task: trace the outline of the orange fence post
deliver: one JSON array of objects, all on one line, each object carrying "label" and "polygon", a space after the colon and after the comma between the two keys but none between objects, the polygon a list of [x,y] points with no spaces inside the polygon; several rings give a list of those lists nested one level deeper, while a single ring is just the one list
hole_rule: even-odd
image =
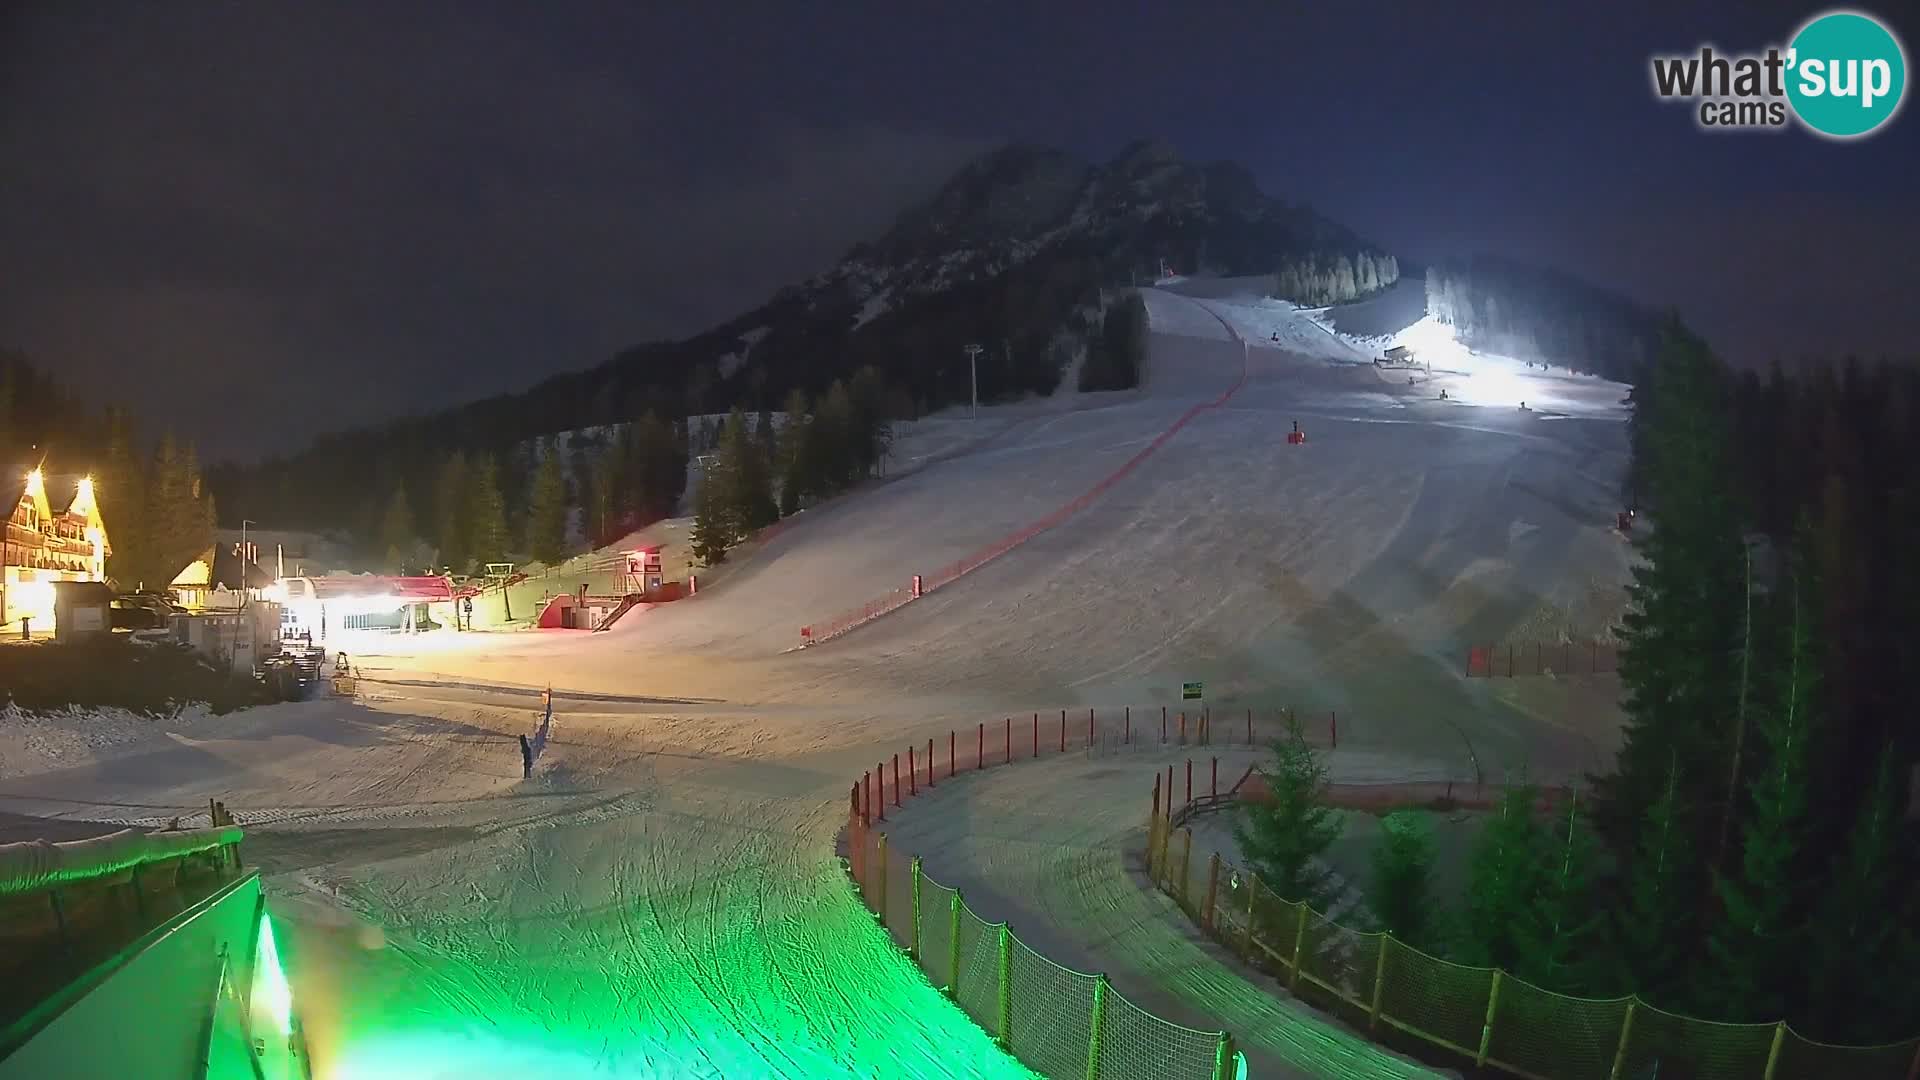
[{"label": "orange fence post", "polygon": [[908,767],[907,771],[909,786],[909,795],[917,795],[917,768],[915,762],[915,748],[910,744],[908,751]]},{"label": "orange fence post", "polygon": [[885,765],[884,761],[878,764],[874,773],[877,789],[878,799],[875,805],[877,811],[876,820],[883,822],[886,820],[884,815],[885,801]]},{"label": "orange fence post", "polygon": [[894,779],[894,803],[897,808],[902,805],[900,759],[898,753],[894,753],[892,760]]}]

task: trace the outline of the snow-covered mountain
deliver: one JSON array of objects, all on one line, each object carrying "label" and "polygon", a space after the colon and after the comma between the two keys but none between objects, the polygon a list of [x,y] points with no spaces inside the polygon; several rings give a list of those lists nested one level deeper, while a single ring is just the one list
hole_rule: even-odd
[{"label": "snow-covered mountain", "polygon": [[1363,292],[1389,284],[1398,270],[1390,255],[1312,209],[1263,194],[1247,170],[1228,162],[1197,164],[1182,160],[1163,143],[1139,142],[1101,165],[1056,150],[1024,145],[1006,146],[969,163],[928,200],[907,210],[883,236],[854,246],[833,268],[778,292],[768,303],[694,339],[631,349],[601,370],[624,385],[645,381],[687,388],[681,411],[708,412],[734,402],[772,405],[794,385],[813,391],[870,363],[904,399],[923,408],[962,399],[968,391],[964,346],[980,343],[979,388],[985,399],[1051,392],[1118,289],[1151,282],[1165,268],[1184,275],[1265,275]]}]

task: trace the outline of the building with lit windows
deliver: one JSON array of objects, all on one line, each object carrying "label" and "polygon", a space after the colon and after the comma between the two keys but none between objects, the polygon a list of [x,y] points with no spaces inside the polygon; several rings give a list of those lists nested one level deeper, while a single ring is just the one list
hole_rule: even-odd
[{"label": "building with lit windows", "polygon": [[34,626],[53,629],[54,581],[105,581],[105,561],[112,550],[96,503],[91,478],[83,476],[47,476],[39,468],[8,468],[0,476],[0,499],[12,508],[0,541],[0,625],[9,631],[17,629],[20,619],[30,619]]}]

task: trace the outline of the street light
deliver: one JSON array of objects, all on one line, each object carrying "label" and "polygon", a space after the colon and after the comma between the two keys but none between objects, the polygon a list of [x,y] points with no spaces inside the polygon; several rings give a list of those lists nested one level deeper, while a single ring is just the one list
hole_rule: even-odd
[{"label": "street light", "polygon": [[970,419],[977,419],[978,398],[977,385],[977,356],[983,351],[983,347],[978,344],[970,344],[965,347],[970,363],[971,406]]}]

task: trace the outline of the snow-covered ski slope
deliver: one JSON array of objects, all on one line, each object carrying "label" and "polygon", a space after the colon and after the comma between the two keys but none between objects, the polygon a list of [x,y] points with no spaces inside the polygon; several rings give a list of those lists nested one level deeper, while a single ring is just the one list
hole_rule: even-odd
[{"label": "snow-covered ski slope", "polygon": [[[1530,764],[1536,774],[1590,767],[1612,736],[1601,724],[1569,722],[1556,700],[1460,677],[1458,649],[1468,640],[1596,628],[1612,610],[1628,556],[1607,528],[1625,447],[1616,386],[1509,370],[1487,357],[1455,380],[1510,379],[1530,397],[1583,403],[1558,415],[1436,401],[1436,386],[1381,372],[1302,313],[1233,290],[1202,298],[1149,290],[1153,343],[1144,390],[983,409],[973,448],[809,513],[695,599],[635,613],[610,632],[369,636],[346,642],[371,700],[283,705],[234,717],[152,723],[56,753],[45,730],[0,772],[0,812],[160,822],[220,797],[241,817],[288,931],[290,964],[327,1077],[939,1077],[1023,1075],[878,936],[830,857],[851,778],[905,746],[1033,708],[1177,701],[1179,681],[1205,680],[1210,699],[1340,709],[1342,750],[1388,752],[1436,775]],[[1238,385],[1083,511],[931,595],[827,645],[791,654],[800,626],[993,542],[1092,488],[1189,410]],[[517,744],[546,684],[557,688],[555,737],[533,781],[520,780]],[[1152,785],[1144,763],[1124,786],[1131,793]],[[1303,447],[1283,440],[1293,419],[1309,434]]]}]

